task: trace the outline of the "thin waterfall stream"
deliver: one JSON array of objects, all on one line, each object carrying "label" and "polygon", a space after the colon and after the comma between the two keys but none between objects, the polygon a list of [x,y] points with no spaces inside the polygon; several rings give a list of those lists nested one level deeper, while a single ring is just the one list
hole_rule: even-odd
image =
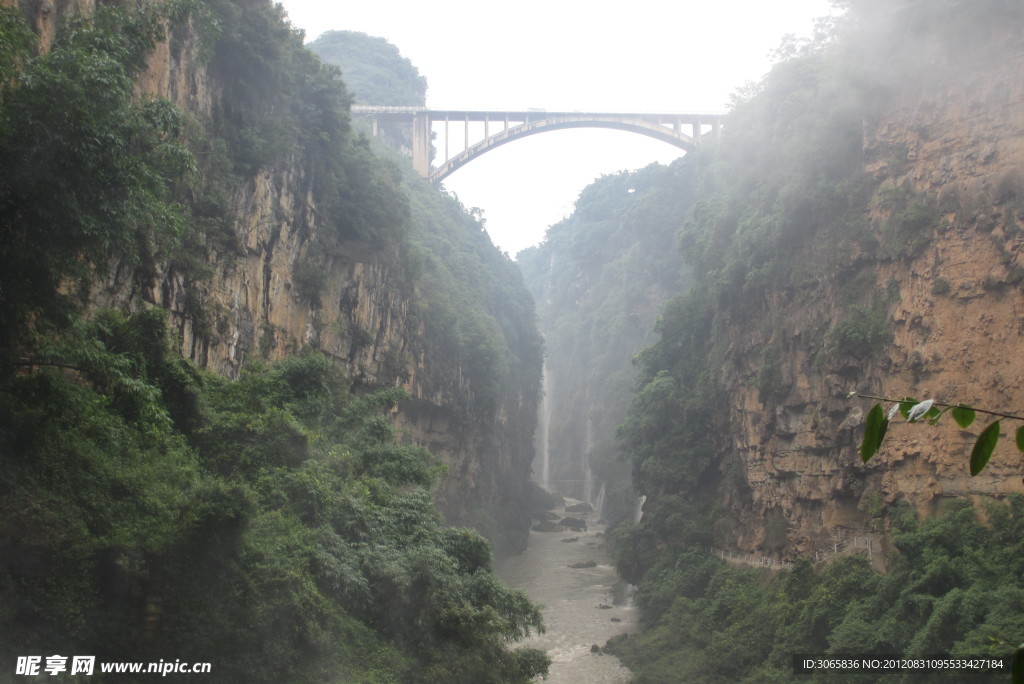
[{"label": "thin waterfall stream", "polygon": [[[568,512],[563,515],[586,520],[586,531],[530,532],[527,549],[521,554],[496,562],[496,572],[509,584],[525,591],[532,600],[542,605],[546,632],[521,643],[547,651],[553,662],[547,682],[570,684],[598,682],[625,683],[631,681],[631,673],[614,656],[592,651],[594,646],[601,647],[614,635],[635,631],[637,612],[628,602],[615,603],[614,592],[617,576],[605,543],[605,524],[597,522],[597,513]],[[579,502],[566,498],[567,506]]]},{"label": "thin waterfall stream", "polygon": [[536,474],[537,483],[546,490],[550,490],[550,465],[549,428],[551,411],[550,394],[550,378],[547,365],[545,362],[542,373],[542,387],[541,402],[539,410],[536,448],[540,461],[540,472]]}]

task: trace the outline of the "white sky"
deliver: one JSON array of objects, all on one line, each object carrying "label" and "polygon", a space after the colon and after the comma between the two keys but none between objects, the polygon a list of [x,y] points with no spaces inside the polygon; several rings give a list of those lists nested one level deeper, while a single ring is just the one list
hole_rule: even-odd
[{"label": "white sky", "polygon": [[[305,30],[308,41],[328,30],[353,30],[388,39],[428,79],[427,106],[439,109],[541,109],[576,111],[725,112],[730,94],[749,81],[757,81],[770,67],[769,56],[786,34],[810,35],[814,18],[829,14],[829,0],[716,0],[712,2],[549,0],[545,3],[482,3],[477,0],[362,0],[358,2],[323,0],[280,0],[294,25]],[[603,174],[641,168],[653,162],[669,163],[683,151],[642,135],[603,129],[572,129],[531,136],[488,152],[448,177],[443,185],[468,207],[481,207],[493,242],[511,255],[542,240],[546,228],[569,214],[581,189]],[[452,123],[452,155],[461,151],[462,131]],[[443,139],[434,144],[443,150]]]}]

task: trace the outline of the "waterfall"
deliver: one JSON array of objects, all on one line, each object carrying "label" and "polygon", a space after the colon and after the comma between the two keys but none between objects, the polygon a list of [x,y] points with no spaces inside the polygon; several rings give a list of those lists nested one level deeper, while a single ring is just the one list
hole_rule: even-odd
[{"label": "waterfall", "polygon": [[604,519],[603,510],[605,502],[606,492],[605,484],[602,483],[599,489],[596,499],[592,504],[595,510],[595,513],[598,520]]},{"label": "waterfall", "polygon": [[589,463],[589,454],[584,451],[582,464],[583,466],[583,474],[584,478],[583,487],[583,493],[582,500],[587,502],[593,505],[593,492],[594,478]]},{"label": "waterfall", "polygon": [[634,523],[638,524],[642,521],[643,515],[643,506],[646,501],[646,495],[641,495],[638,499],[634,515]]},{"label": "waterfall", "polygon": [[550,381],[548,368],[545,361],[542,377],[542,394],[538,420],[537,449],[540,460],[540,471],[536,475],[539,485],[544,489],[550,491],[550,459],[549,448],[550,400]]},{"label": "waterfall", "polygon": [[[536,454],[540,459],[540,471],[534,473],[537,482],[541,488],[551,493],[550,472],[550,420],[552,408],[551,403],[551,381],[547,358],[544,358],[542,370],[542,378],[541,397],[535,444]],[[555,256],[553,249],[549,259],[548,270],[548,281],[545,288],[544,304],[546,308],[551,305],[551,295],[554,285],[555,266],[554,261]],[[545,338],[544,345],[548,344]]]},{"label": "waterfall", "polygon": [[589,456],[593,446],[592,425],[592,421],[589,416],[586,419],[582,459],[583,479],[583,500],[594,506],[594,478],[589,461]]}]

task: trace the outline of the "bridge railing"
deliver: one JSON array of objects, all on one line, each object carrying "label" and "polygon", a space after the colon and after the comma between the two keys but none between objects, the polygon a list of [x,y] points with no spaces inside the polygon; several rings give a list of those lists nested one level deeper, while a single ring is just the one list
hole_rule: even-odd
[{"label": "bridge railing", "polygon": [[351,113],[360,114],[373,114],[377,113],[398,114],[413,114],[428,111],[427,107],[419,106],[379,106],[357,105],[353,105],[349,108]]}]

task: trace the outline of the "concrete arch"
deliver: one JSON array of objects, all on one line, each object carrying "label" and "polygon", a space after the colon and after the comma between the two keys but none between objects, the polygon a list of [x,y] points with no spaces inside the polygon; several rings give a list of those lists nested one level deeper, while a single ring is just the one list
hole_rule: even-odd
[{"label": "concrete arch", "polygon": [[[438,182],[477,157],[496,147],[530,135],[567,128],[602,128],[622,130],[654,138],[687,151],[696,150],[704,137],[718,137],[725,116],[718,114],[567,112],[548,112],[544,110],[507,111],[459,110],[433,110],[422,107],[354,105],[351,109],[353,115],[371,119],[373,136],[379,135],[381,122],[400,122],[411,127],[411,149],[405,149],[412,157],[413,167],[419,175],[434,182]],[[431,142],[434,123],[443,123],[445,127],[445,159],[438,167],[431,169]],[[452,156],[447,155],[449,123],[464,124],[465,145],[462,151]],[[470,122],[483,123],[484,139],[470,146]],[[501,125],[502,129],[492,134],[491,125]]]},{"label": "concrete arch", "polygon": [[648,136],[689,152],[695,150],[699,143],[692,137],[659,124],[636,120],[590,117],[553,117],[524,123],[491,135],[447,160],[440,166],[430,171],[427,177],[430,182],[435,183],[439,182],[460,168],[489,151],[504,144],[529,136],[550,131],[573,128],[600,128],[620,130]]}]

